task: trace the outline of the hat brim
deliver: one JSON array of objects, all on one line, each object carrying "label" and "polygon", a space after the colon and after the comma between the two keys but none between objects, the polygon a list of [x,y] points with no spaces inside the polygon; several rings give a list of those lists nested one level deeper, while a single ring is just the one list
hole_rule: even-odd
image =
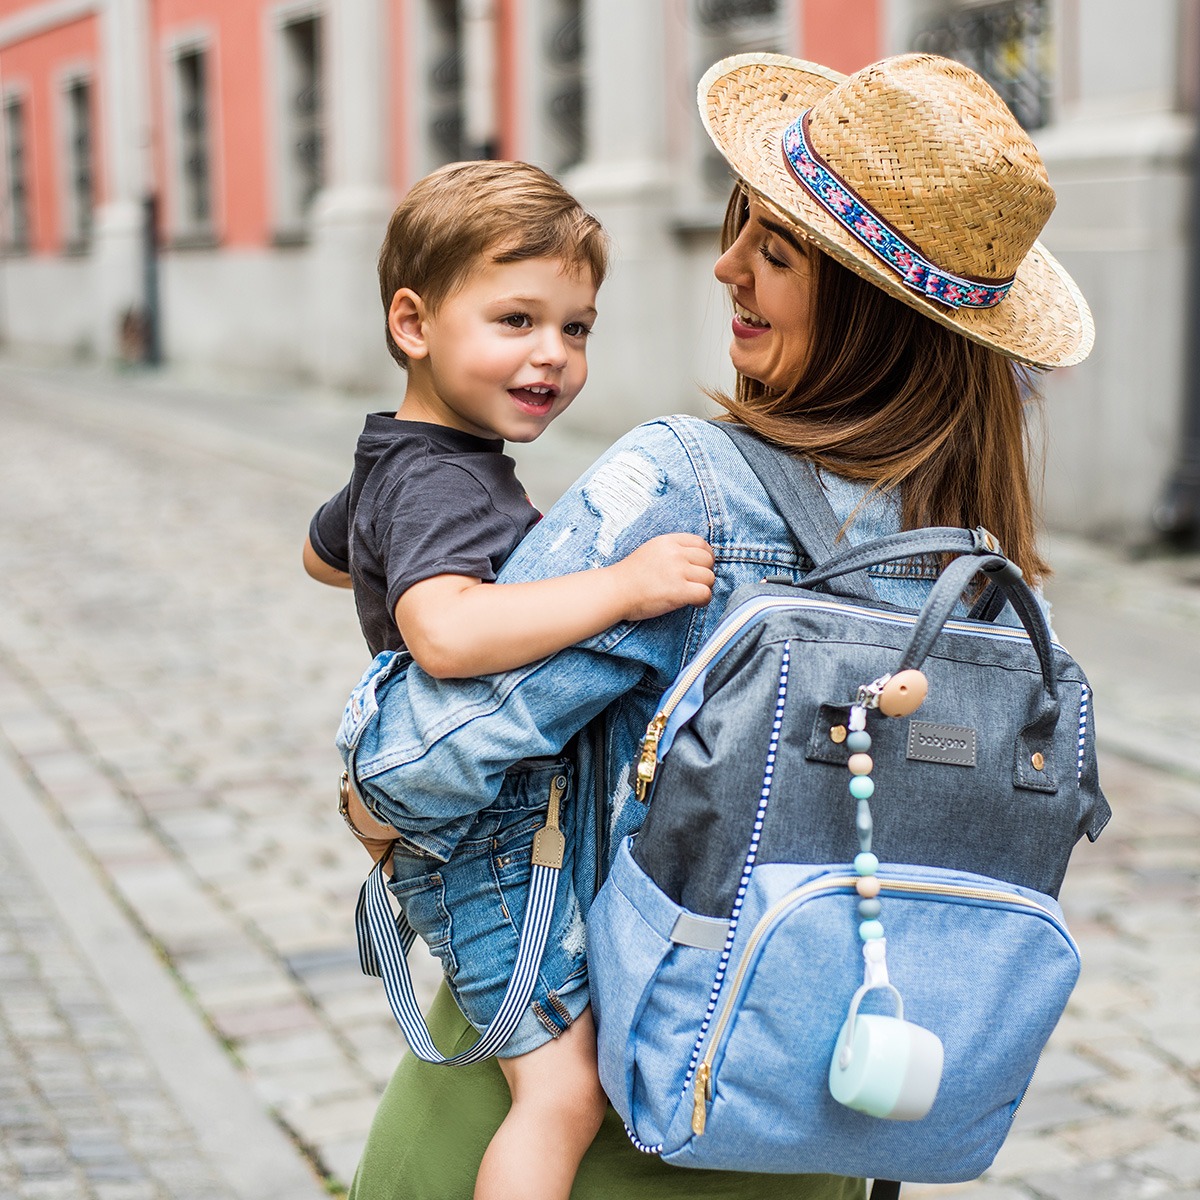
[{"label": "hat brim", "polygon": [[1071,277],[1039,241],[1035,243],[1019,267],[1009,293],[991,309],[950,309],[911,290],[826,210],[792,175],[782,152],[782,134],[798,115],[847,78],[823,66],[774,53],[739,54],[716,63],[701,79],[697,91],[700,113],[710,137],[739,178],[791,225],[795,225],[840,263],[906,304],[975,341],[1031,366],[1052,367],[1074,365],[1088,356],[1094,341],[1094,324],[1089,307]]}]

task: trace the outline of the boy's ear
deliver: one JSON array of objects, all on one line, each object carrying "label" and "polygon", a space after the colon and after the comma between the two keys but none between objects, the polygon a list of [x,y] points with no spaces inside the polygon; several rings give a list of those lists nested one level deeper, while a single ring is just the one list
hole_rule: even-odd
[{"label": "boy's ear", "polygon": [[426,307],[420,296],[410,288],[402,288],[394,293],[388,312],[388,326],[393,340],[409,359],[422,359],[428,354],[424,326],[427,315]]}]

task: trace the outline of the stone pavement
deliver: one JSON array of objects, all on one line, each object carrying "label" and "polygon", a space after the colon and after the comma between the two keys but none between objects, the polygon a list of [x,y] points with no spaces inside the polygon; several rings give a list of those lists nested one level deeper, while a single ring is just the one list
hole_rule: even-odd
[{"label": "stone pavement", "polygon": [[[104,1198],[267,1195],[284,1181],[348,1181],[378,1094],[403,1048],[376,983],[358,974],[349,913],[367,861],[333,812],[333,726],[364,657],[348,595],[308,582],[298,553],[312,509],[342,482],[362,413],[387,400],[0,364],[0,757],[0,1015],[0,1196]],[[1200,943],[1195,921],[1200,866],[1200,697],[1200,562],[1196,557],[1133,563],[1115,551],[1055,538],[1055,627],[1093,676],[1105,785],[1118,815],[1097,846],[1080,846],[1063,900],[1085,960],[1083,979],[1043,1060],[1012,1137],[985,1180],[955,1188],[906,1187],[913,1199],[962,1194],[988,1200],[1057,1200],[1200,1196]],[[518,456],[535,501],[546,505],[592,457],[596,445],[556,430]],[[62,912],[67,880],[89,881],[126,935],[118,954]],[[198,1062],[214,1081],[206,1104],[188,1100],[187,1073]],[[221,1139],[218,1098],[257,1136]],[[428,959],[418,965],[427,988],[438,976]],[[155,956],[148,971],[136,967],[137,949]],[[96,896],[67,910],[96,914]],[[161,1002],[145,1003],[156,978]]]}]

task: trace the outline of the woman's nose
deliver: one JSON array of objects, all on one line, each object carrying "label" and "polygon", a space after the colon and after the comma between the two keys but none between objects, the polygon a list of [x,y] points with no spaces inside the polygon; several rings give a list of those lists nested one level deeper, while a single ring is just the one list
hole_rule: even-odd
[{"label": "woman's nose", "polygon": [[719,282],[731,286],[748,282],[751,274],[747,268],[745,257],[742,251],[742,238],[740,237],[721,255],[714,266],[714,275]]}]

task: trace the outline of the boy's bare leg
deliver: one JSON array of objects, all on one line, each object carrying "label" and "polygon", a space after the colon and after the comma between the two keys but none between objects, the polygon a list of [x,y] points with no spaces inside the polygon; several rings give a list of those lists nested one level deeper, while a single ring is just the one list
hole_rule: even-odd
[{"label": "boy's bare leg", "polygon": [[608,1103],[597,1075],[594,1025],[589,1007],[560,1037],[522,1056],[498,1059],[513,1097],[510,1112],[495,1134],[483,1158],[474,1191],[474,1200],[568,1200],[578,1165],[600,1127]]}]

